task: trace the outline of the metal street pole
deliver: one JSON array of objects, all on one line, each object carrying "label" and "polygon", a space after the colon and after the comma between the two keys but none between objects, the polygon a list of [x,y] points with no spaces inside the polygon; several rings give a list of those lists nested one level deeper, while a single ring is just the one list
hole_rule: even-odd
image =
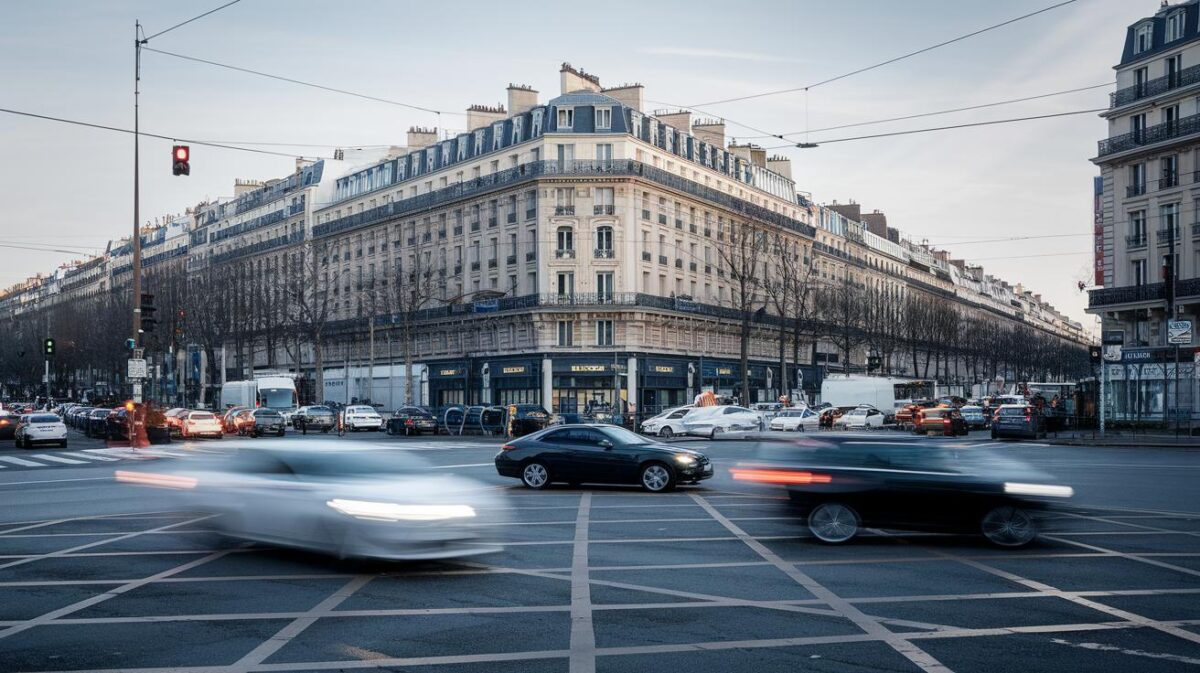
[{"label": "metal street pole", "polygon": [[139,124],[140,72],[141,49],[145,42],[141,36],[140,22],[135,22],[135,50],[134,137],[133,198],[132,277],[133,281],[131,302],[133,311],[132,328],[131,336],[134,340],[135,347],[140,346],[141,319],[140,310],[141,280],[140,208]]}]

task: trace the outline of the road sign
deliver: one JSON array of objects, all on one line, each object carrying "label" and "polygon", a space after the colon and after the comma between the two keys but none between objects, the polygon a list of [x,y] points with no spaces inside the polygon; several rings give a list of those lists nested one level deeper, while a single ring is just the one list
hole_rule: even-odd
[{"label": "road sign", "polygon": [[1174,320],[1168,322],[1168,344],[1175,345],[1191,345],[1193,338],[1192,322],[1189,320]]},{"label": "road sign", "polygon": [[133,348],[131,357],[134,359],[139,359],[139,360],[144,358],[144,348]]},{"label": "road sign", "polygon": [[143,379],[148,378],[148,370],[147,361],[143,359],[129,359],[127,362],[127,378],[134,379]]},{"label": "road sign", "polygon": [[1104,360],[1111,362],[1121,362],[1123,355],[1122,350],[1122,346],[1118,345],[1106,345],[1104,348]]},{"label": "road sign", "polygon": [[140,403],[142,402],[143,388],[141,383],[134,383],[132,387],[133,402]]}]

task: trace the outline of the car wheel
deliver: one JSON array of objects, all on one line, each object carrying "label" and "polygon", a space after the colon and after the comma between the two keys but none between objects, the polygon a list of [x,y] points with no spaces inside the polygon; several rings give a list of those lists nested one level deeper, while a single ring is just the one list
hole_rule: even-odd
[{"label": "car wheel", "polygon": [[524,485],[532,489],[539,490],[544,489],[549,486],[550,482],[549,474],[548,470],[544,464],[540,462],[535,461],[527,464],[522,471],[522,481]]},{"label": "car wheel", "polygon": [[659,430],[659,436],[665,439],[672,438],[674,434],[673,430],[669,426],[665,426]]},{"label": "car wheel", "polygon": [[997,546],[1014,548],[1023,546],[1033,541],[1037,535],[1037,525],[1030,513],[1021,508],[1007,505],[993,508],[984,515],[981,524],[981,531],[988,540]]},{"label": "car wheel", "polygon": [[993,430],[991,433],[991,439],[996,440],[998,437],[997,433]]},{"label": "car wheel", "polygon": [[710,433],[710,440],[716,440],[721,433],[722,429],[719,427],[713,427]]},{"label": "car wheel", "polygon": [[671,490],[675,484],[675,477],[671,469],[662,463],[654,462],[644,466],[641,472],[641,484],[647,491],[654,492],[665,492]]},{"label": "car wheel", "polygon": [[60,447],[64,449],[68,447],[68,441],[64,439],[60,443]]},{"label": "car wheel", "polygon": [[322,431],[323,434],[330,432],[331,428],[324,428]]},{"label": "car wheel", "polygon": [[831,544],[838,544],[846,542],[853,538],[858,532],[860,521],[858,514],[851,507],[835,502],[827,502],[819,505],[811,511],[808,517],[808,526],[813,535],[820,541]]},{"label": "car wheel", "polygon": [[285,431],[282,429],[280,429],[277,433],[276,437],[281,437],[285,436]]}]

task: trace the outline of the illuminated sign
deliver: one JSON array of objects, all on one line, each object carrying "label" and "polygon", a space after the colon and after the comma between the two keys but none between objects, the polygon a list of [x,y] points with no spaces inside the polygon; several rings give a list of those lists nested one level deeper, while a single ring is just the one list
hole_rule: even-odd
[{"label": "illuminated sign", "polygon": [[732,376],[733,372],[732,368],[728,367],[719,367],[716,369],[717,375],[724,376]]},{"label": "illuminated sign", "polygon": [[654,373],[671,374],[675,372],[674,366],[658,365],[654,367]]},{"label": "illuminated sign", "polygon": [[509,366],[503,368],[502,371],[503,374],[522,374],[526,372],[526,366]]},{"label": "illuminated sign", "polygon": [[442,369],[439,371],[439,375],[444,376],[456,376],[461,375],[461,369]]},{"label": "illuminated sign", "polygon": [[570,371],[575,372],[602,372],[606,371],[606,366],[602,364],[594,364],[590,365],[572,365]]}]

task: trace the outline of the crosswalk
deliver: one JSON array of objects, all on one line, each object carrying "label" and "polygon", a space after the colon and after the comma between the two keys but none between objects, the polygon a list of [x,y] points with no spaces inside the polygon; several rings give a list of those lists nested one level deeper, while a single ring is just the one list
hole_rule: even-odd
[{"label": "crosswalk", "polygon": [[180,458],[192,455],[185,452],[150,448],[133,450],[128,448],[106,448],[102,449],[84,449],[77,451],[62,451],[51,453],[23,453],[19,455],[0,455],[0,470],[12,468],[33,468],[79,466],[91,465],[129,460],[144,460],[162,458]]}]

